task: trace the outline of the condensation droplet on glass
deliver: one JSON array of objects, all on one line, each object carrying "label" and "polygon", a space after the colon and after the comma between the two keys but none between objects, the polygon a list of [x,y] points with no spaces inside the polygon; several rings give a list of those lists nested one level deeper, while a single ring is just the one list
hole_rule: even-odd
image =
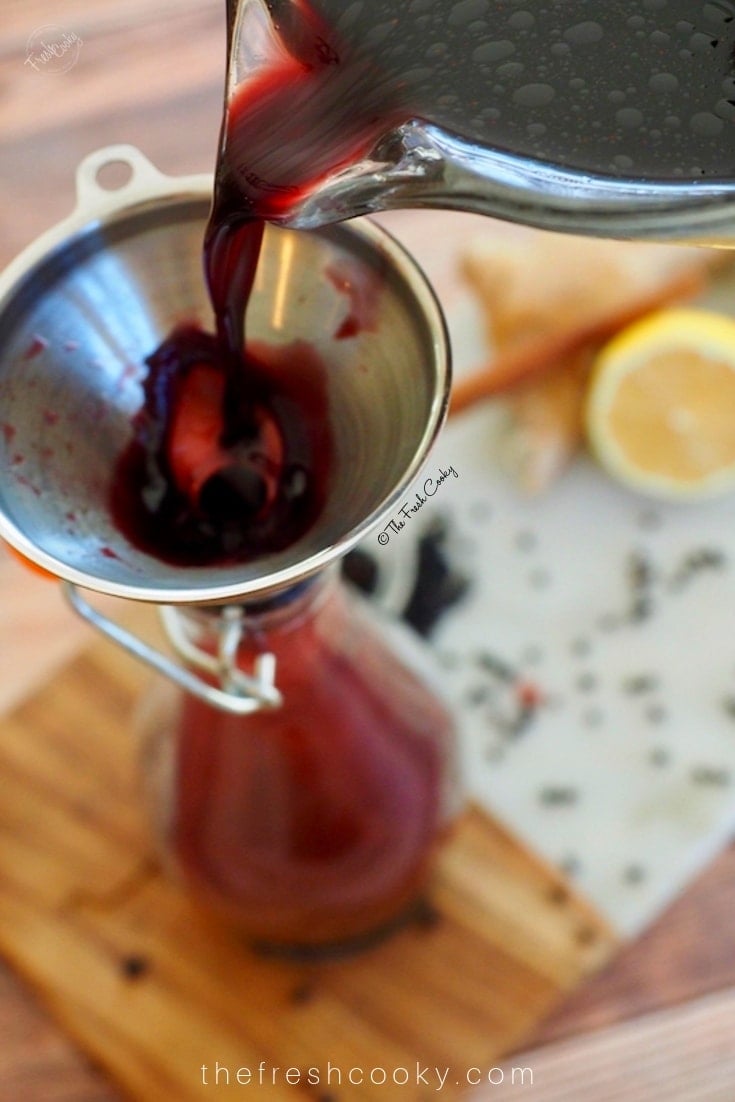
[{"label": "condensation droplet on glass", "polygon": [[670,41],[670,34],[660,30],[654,30],[649,37],[651,43],[656,46],[666,46]]},{"label": "condensation droplet on glass", "polygon": [[352,25],[360,15],[364,6],[364,0],[357,0],[348,6],[339,18],[336,25],[338,31],[344,31]]},{"label": "condensation droplet on glass", "polygon": [[729,100],[724,99],[720,99],[717,103],[714,109],[716,115],[723,119],[730,121],[735,120],[735,103]]},{"label": "condensation droplet on glass", "polygon": [[666,7],[668,0],[643,0],[643,7],[652,11],[657,11]]},{"label": "condensation droplet on glass", "polygon": [[644,123],[644,116],[642,112],[635,108],[622,108],[616,112],[615,117],[617,123],[622,127],[628,129],[638,128]]},{"label": "condensation droplet on glass", "polygon": [[550,48],[551,54],[555,56],[563,56],[571,54],[571,46],[565,42],[556,42]]},{"label": "condensation droplet on glass", "polygon": [[552,102],[555,96],[555,90],[551,85],[543,83],[533,83],[524,85],[517,89],[513,96],[514,102],[522,106],[534,108],[546,106]]},{"label": "condensation droplet on glass", "polygon": [[365,43],[371,48],[379,45],[387,39],[395,30],[395,24],[393,20],[373,25],[365,35]]},{"label": "condensation droplet on glass", "polygon": [[722,133],[724,126],[723,120],[714,114],[707,112],[700,112],[693,115],[690,120],[690,127],[693,132],[703,136],[716,136]]},{"label": "condensation droplet on glass", "polygon": [[608,99],[611,104],[618,105],[624,103],[626,99],[626,93],[621,90],[613,90],[608,95]]},{"label": "condensation droplet on glass", "polygon": [[508,40],[497,40],[483,43],[475,48],[472,54],[472,61],[479,63],[489,63],[502,61],[510,57],[515,51],[515,47],[513,43]]},{"label": "condensation droplet on glass", "polygon": [[426,61],[431,62],[435,61],[437,57],[444,57],[448,47],[445,42],[432,42],[425,54]]},{"label": "condensation droplet on glass", "polygon": [[540,137],[546,134],[547,128],[545,124],[537,122],[534,122],[527,125],[527,132],[529,136],[535,138]]},{"label": "condensation droplet on glass", "polygon": [[585,45],[597,43],[601,41],[604,35],[603,27],[598,23],[590,21],[586,21],[575,25],[566,29],[564,33],[564,38],[569,42],[576,45]]},{"label": "condensation droplet on glass", "polygon": [[656,73],[649,79],[649,86],[653,92],[663,94],[670,93],[676,91],[679,86],[679,80],[674,74],[668,73]]},{"label": "condensation droplet on glass", "polygon": [[696,52],[705,53],[709,52],[717,42],[711,35],[698,32],[691,35],[689,42],[689,47]]},{"label": "condensation droplet on glass", "polygon": [[645,21],[644,17],[638,15],[629,17],[627,21],[628,26],[633,29],[639,29],[645,26]]},{"label": "condensation droplet on glass", "polygon": [[735,18],[735,6],[722,0],[717,3],[705,3],[702,10],[703,18],[714,24],[720,25],[732,22]]},{"label": "condensation droplet on glass", "polygon": [[427,67],[419,67],[405,71],[402,75],[407,85],[416,85],[435,76],[434,69]]},{"label": "condensation droplet on glass", "polygon": [[613,163],[616,168],[623,169],[631,169],[634,163],[632,157],[622,154],[614,156]]},{"label": "condensation droplet on glass", "polygon": [[460,26],[465,25],[473,20],[480,18],[486,14],[490,8],[490,4],[489,0],[459,0],[451,10],[447,19],[447,23],[451,26]]},{"label": "condensation droplet on glass", "polygon": [[446,55],[448,48],[446,44],[442,42],[436,42],[428,47],[425,54],[427,60],[432,60],[437,59]]},{"label": "condensation droplet on glass", "polygon": [[507,23],[511,28],[519,30],[526,30],[532,28],[535,24],[536,20],[534,15],[530,11],[516,11],[508,18]]},{"label": "condensation droplet on glass", "polygon": [[497,76],[501,79],[514,79],[521,75],[524,71],[525,67],[522,63],[510,61],[502,64],[496,70]]}]

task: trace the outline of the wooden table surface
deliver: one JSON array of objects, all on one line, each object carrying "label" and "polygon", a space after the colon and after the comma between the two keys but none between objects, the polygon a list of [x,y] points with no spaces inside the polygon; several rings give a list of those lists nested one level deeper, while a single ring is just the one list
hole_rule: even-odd
[{"label": "wooden table surface", "polygon": [[[0,25],[0,265],[72,207],[74,169],[85,153],[117,141],[133,142],[169,173],[211,170],[219,120],[223,69],[224,3],[215,0],[63,0],[4,0]],[[640,941],[623,952],[613,965],[575,994],[537,1036],[529,1062],[548,1071],[548,1088],[540,1084],[534,1097],[546,1100],[576,1097],[691,1100],[735,1098],[735,1080],[725,1079],[723,1048],[723,1029],[732,1028],[735,1011],[735,924],[732,920],[735,885],[735,848],[728,850]],[[118,1097],[115,1089],[84,1061],[14,977],[0,967],[0,1102],[101,1102]],[[50,24],[79,38],[74,65],[65,72],[50,72],[27,64],[29,51],[37,47],[39,29]],[[675,1083],[665,1094],[647,1093],[644,1072],[652,1066],[651,1051],[663,1051]],[[568,1065],[588,1084],[590,1093],[552,1093]]]}]

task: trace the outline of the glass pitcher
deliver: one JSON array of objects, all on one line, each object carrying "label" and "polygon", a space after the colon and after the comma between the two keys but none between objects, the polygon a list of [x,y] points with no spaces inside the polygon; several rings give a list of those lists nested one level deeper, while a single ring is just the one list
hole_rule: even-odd
[{"label": "glass pitcher", "polygon": [[437,206],[476,211],[549,229],[610,236],[731,242],[735,225],[735,3],[730,0],[618,0],[552,0],[542,7],[516,0],[415,0],[397,5],[390,0],[230,0],[228,115],[222,141],[237,188],[267,218],[306,228],[363,213],[396,207]]},{"label": "glass pitcher", "polygon": [[357,947],[384,933],[410,914],[423,892],[435,849],[459,805],[453,718],[435,693],[429,659],[404,629],[377,621],[375,612],[345,586],[332,568],[274,597],[224,609],[168,608],[165,621],[173,647],[192,672],[228,687],[223,663],[235,677],[267,656],[274,666],[280,703],[243,716],[217,707],[166,680],[156,684],[142,706],[139,721],[149,802],[164,857],[196,898],[210,905],[260,948],[302,954]]}]

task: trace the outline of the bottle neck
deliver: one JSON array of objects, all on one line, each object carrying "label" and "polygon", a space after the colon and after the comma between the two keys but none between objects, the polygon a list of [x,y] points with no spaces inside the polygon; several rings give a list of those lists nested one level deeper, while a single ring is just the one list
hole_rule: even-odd
[{"label": "bottle neck", "polygon": [[183,607],[176,610],[187,632],[216,632],[224,617],[234,615],[229,610],[240,610],[243,635],[251,635],[273,630],[285,625],[296,626],[305,618],[312,616],[339,584],[339,565],[336,564],[277,593],[235,604],[200,607]]}]

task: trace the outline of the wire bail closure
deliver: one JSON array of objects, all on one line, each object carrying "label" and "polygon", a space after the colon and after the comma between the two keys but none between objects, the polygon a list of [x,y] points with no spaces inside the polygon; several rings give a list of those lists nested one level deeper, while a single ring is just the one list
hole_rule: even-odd
[{"label": "wire bail closure", "polygon": [[[220,610],[216,625],[217,645],[215,652],[206,651],[195,644],[188,635],[180,611],[172,606],[159,606],[158,610],[165,631],[174,651],[186,666],[175,661],[90,605],[76,585],[66,582],[63,586],[64,593],[73,610],[88,623],[127,652],[202,701],[223,711],[242,716],[282,706],[283,698],[275,684],[276,658],[272,653],[262,653],[255,659],[251,676],[238,667],[237,656],[243,630],[244,609],[237,606],[225,606]],[[214,685],[187,667],[191,667],[214,680]]]}]

